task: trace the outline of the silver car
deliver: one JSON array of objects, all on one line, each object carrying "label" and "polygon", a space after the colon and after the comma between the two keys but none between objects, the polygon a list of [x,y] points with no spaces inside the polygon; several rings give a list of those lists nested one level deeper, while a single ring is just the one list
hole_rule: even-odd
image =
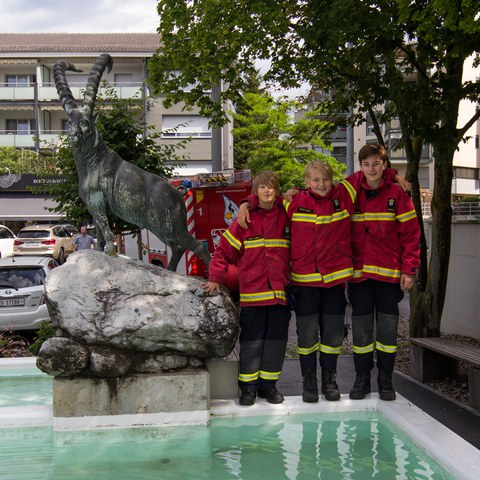
[{"label": "silver car", "polygon": [[0,259],[0,331],[9,331],[39,329],[41,321],[49,320],[49,317],[44,296],[44,286],[45,278],[51,270],[59,265],[54,259],[46,257],[28,257],[9,257]]}]

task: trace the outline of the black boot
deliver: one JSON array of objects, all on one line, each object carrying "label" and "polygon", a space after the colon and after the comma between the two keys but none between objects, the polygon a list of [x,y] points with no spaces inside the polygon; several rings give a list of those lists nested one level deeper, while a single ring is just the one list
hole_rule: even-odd
[{"label": "black boot", "polygon": [[314,403],[318,402],[319,398],[317,380],[316,369],[306,369],[303,376],[303,391],[302,398],[304,402],[309,403]]},{"label": "black boot", "polygon": [[261,386],[258,392],[258,396],[265,399],[269,403],[274,404],[278,404],[284,402],[284,398],[282,394],[277,390],[275,384],[265,386]]},{"label": "black boot", "polygon": [[377,379],[378,383],[378,391],[380,399],[386,401],[392,401],[396,399],[396,394],[393,386],[392,379],[392,372],[379,372]]},{"label": "black boot", "polygon": [[245,384],[244,382],[239,382],[240,384],[241,394],[239,400],[239,404],[243,406],[250,406],[254,404],[256,399],[257,393],[257,386]]},{"label": "black boot", "polygon": [[322,382],[321,391],[327,401],[338,401],[340,398],[340,394],[338,386],[336,382],[336,370],[330,369],[322,368],[321,377],[322,375]]},{"label": "black boot", "polygon": [[357,372],[356,379],[354,385],[349,394],[350,399],[364,399],[366,395],[371,392],[371,378],[370,373],[366,374],[358,374]]}]

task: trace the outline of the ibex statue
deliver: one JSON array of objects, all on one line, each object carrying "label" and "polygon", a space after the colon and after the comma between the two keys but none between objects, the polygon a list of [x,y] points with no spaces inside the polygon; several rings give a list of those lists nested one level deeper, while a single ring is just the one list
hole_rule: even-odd
[{"label": "ibex statue", "polygon": [[93,113],[100,80],[106,67],[110,73],[113,63],[111,55],[103,54],[96,59],[89,77],[84,96],[83,107],[77,107],[66,78],[65,70],[80,71],[68,61],[58,61],[54,67],[54,78],[58,94],[63,106],[69,117],[69,135],[75,164],[79,179],[79,194],[93,218],[96,225],[100,244],[105,243],[105,253],[115,256],[114,236],[109,226],[106,212],[111,212],[126,221],[149,230],[172,249],[172,256],[168,264],[168,269],[175,271],[181,257],[186,249],[195,252],[205,263],[208,267],[211,257],[204,245],[192,237],[187,230],[186,210],[181,193],[165,179],[143,170],[124,160],[115,152],[106,146],[96,127],[96,114]]}]

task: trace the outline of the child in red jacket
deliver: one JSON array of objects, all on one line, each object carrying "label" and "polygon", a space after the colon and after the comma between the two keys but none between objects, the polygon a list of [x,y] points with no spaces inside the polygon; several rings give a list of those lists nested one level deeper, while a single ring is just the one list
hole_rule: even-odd
[{"label": "child in red jacket", "polygon": [[[386,148],[376,144],[367,144],[359,150],[359,159],[364,178],[357,200],[355,212],[352,218],[352,244],[354,268],[353,278],[348,287],[349,298],[352,305],[352,321],[353,347],[356,376],[355,384],[350,392],[350,399],[363,399],[370,391],[370,373],[373,366],[373,358],[375,349],[378,372],[378,390],[381,400],[394,400],[396,396],[392,381],[392,376],[397,346],[397,333],[399,314],[398,304],[403,297],[401,287],[407,289],[412,287],[419,262],[419,248],[420,230],[415,210],[409,196],[384,173],[388,160]],[[376,325],[376,337],[374,340],[374,320]]]},{"label": "child in red jacket", "polygon": [[247,229],[241,228],[235,220],[222,237],[209,266],[209,280],[203,287],[209,293],[219,292],[219,286],[225,278],[230,263],[238,264],[239,274],[240,304],[240,363],[238,381],[241,390],[240,405],[251,405],[255,403],[256,395],[274,404],[283,402],[284,397],[275,387],[282,370],[288,337],[288,328],[290,317],[285,291],[289,281],[290,263],[290,222],[284,210],[276,204],[276,198],[279,192],[279,181],[272,171],[264,171],[254,178],[253,192],[259,203],[250,213],[250,223]]}]

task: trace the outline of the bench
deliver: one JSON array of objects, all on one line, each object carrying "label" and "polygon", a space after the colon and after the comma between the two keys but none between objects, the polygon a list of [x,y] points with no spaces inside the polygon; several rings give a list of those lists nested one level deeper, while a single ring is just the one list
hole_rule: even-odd
[{"label": "bench", "polygon": [[468,365],[468,378],[470,398],[470,405],[477,410],[480,410],[480,346],[467,344],[458,340],[450,338],[434,337],[429,338],[410,338],[410,368],[412,377],[422,382],[426,382],[444,380],[448,378],[452,379],[458,376],[458,366],[460,360]]}]

